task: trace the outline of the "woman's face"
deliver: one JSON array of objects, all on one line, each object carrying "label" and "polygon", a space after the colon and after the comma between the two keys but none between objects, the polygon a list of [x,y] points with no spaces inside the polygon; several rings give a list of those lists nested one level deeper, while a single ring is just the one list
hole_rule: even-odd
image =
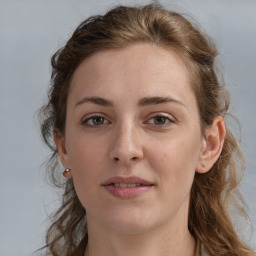
[{"label": "woman's face", "polygon": [[136,44],[120,50],[107,50],[96,54],[83,61],[74,74],[68,99],[65,136],[58,146],[61,159],[64,166],[71,169],[76,192],[82,204],[86,210],[89,228],[97,225],[103,228],[123,233],[138,233],[164,225],[187,226],[187,220],[190,191],[196,170],[200,162],[200,154],[205,144],[200,129],[199,115],[195,97],[191,89],[187,70],[174,52],[149,44]]}]

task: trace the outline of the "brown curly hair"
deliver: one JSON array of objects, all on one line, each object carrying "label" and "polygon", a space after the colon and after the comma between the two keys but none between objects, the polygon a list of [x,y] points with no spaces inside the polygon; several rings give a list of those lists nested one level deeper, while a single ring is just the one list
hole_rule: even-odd
[{"label": "brown curly hair", "polygon": [[[212,124],[214,118],[219,115],[225,118],[229,105],[229,97],[220,80],[216,67],[215,59],[217,55],[217,51],[213,43],[191,22],[179,13],[168,11],[158,4],[151,4],[140,7],[130,7],[120,6],[111,10],[104,15],[94,16],[87,19],[80,24],[64,47],[57,51],[53,56],[51,61],[52,67],[51,85],[48,96],[49,100],[48,104],[41,109],[41,131],[44,141],[52,149],[52,154],[47,166],[53,184],[64,189],[62,205],[53,216],[52,223],[46,234],[46,243],[47,255],[62,256],[83,256],[88,240],[86,221],[86,211],[81,204],[75,192],[72,179],[63,181],[58,171],[58,155],[56,147],[53,141],[53,132],[57,131],[64,136],[65,128],[66,108],[70,82],[74,72],[81,62],[93,54],[107,49],[120,48],[139,42],[151,43],[161,47],[174,49],[190,69],[191,85],[196,96],[201,122],[202,132],[206,126]],[[221,155],[210,171],[204,174],[196,173],[191,191],[188,226],[190,233],[196,238],[199,255],[203,244],[209,255],[230,256],[243,256],[254,255],[253,250],[246,244],[240,240],[234,228],[230,217],[229,208],[230,202],[246,216],[243,200],[237,188],[244,171],[244,163],[243,156],[231,131],[227,127],[227,133]]]}]

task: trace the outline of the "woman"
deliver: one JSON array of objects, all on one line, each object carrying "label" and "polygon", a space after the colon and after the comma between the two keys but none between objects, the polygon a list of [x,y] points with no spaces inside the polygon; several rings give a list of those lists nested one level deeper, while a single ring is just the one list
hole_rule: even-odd
[{"label": "woman", "polygon": [[[49,103],[43,108],[41,129],[44,140],[53,151],[49,166],[54,184],[64,186],[63,203],[54,216],[54,220],[46,235],[46,247],[49,255],[75,256],[142,255],[254,255],[253,250],[239,239],[230,219],[228,206],[231,203],[243,212],[242,203],[232,196],[240,180],[240,163],[243,167],[243,158],[235,139],[225,123],[225,116],[228,110],[229,102],[228,94],[221,85],[216,71],[215,60],[217,52],[213,44],[193,25],[180,14],[168,11],[157,4],[140,7],[118,7],[110,11],[106,15],[92,17],[81,23],[65,46],[52,57],[52,86],[49,93]],[[61,184],[57,170],[58,158],[64,167],[65,182]]]}]

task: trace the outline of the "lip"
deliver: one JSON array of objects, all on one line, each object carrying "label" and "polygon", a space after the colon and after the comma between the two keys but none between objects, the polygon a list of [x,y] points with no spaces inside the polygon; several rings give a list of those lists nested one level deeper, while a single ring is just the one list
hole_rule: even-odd
[{"label": "lip", "polygon": [[133,183],[145,185],[145,186],[154,185],[152,182],[146,180],[136,176],[127,177],[123,177],[118,176],[110,178],[103,182],[102,186],[107,186],[116,183],[120,183],[131,184]]},{"label": "lip", "polygon": [[[131,199],[139,196],[140,195],[145,193],[151,189],[154,185],[152,182],[143,179],[139,177],[134,176],[132,177],[113,177],[109,179],[106,180],[102,185],[110,194],[121,199]],[[120,187],[114,186],[114,183],[134,184],[140,184],[140,186],[134,187]]]}]

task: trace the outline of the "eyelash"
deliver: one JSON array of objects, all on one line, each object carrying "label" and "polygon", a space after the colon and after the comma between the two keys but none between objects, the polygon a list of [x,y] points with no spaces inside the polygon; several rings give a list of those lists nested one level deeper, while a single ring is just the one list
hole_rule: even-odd
[{"label": "eyelash", "polygon": [[[108,120],[100,115],[94,115],[82,120],[81,123],[84,126],[94,128],[98,128],[103,125],[104,125],[105,120]],[[147,122],[152,119],[160,118],[164,118],[164,124],[153,124],[151,125],[155,125],[159,127],[162,127],[170,125],[175,121],[168,116],[164,114],[157,114],[153,116],[147,121]],[[96,125],[94,124],[88,124],[88,122],[94,120],[92,119],[99,118],[103,119],[103,124]],[[109,121],[106,122],[110,123]],[[168,121],[167,123],[165,122]]]},{"label": "eyelash", "polygon": [[[148,120],[154,119],[155,122],[155,119],[161,117],[159,118],[164,118],[165,121],[164,120],[164,124],[157,124],[159,125],[155,124],[152,125],[163,126],[161,127],[170,125],[175,122],[174,121],[174,120],[169,117],[168,115],[164,114],[157,114],[153,116]],[[167,121],[169,122],[166,123],[166,121]]]},{"label": "eyelash", "polygon": [[104,120],[108,120],[100,115],[94,115],[92,116],[91,116],[83,120],[82,120],[81,124],[87,127],[89,127],[98,128],[96,127],[101,125],[96,125],[88,124],[89,121],[94,119],[95,118],[102,118]]}]

